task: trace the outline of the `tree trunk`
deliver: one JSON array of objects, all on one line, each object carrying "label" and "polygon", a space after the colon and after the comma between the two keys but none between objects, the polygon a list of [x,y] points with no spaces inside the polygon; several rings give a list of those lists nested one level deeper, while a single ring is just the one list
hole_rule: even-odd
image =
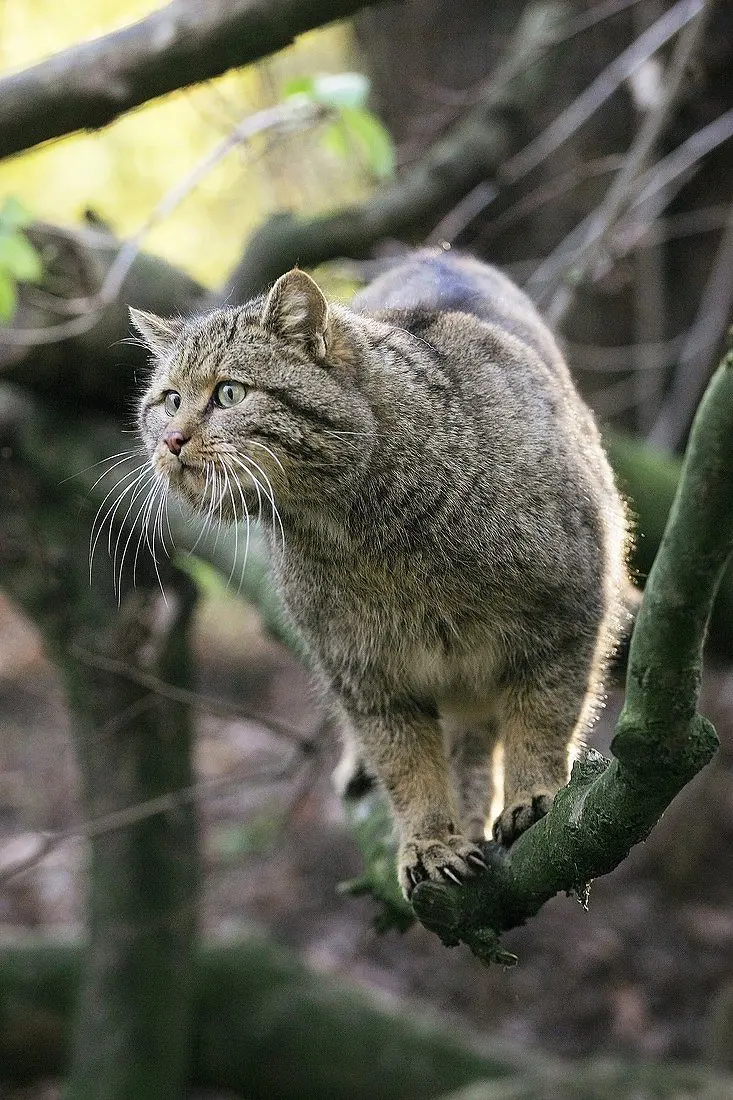
[{"label": "tree trunk", "polygon": [[[89,584],[89,503],[73,479],[63,481],[60,474],[70,460],[62,432],[54,432],[53,420],[33,426],[33,412],[20,403],[14,420],[11,408],[0,421],[0,442],[14,458],[6,463],[0,490],[4,534],[0,548],[4,587],[39,627],[66,685],[87,821],[125,810],[155,796],[191,785],[191,724],[185,708],[95,666],[95,655],[110,656],[176,684],[188,684],[187,626],[194,599],[186,578],[167,576],[168,607],[164,607],[149,554],[139,562],[137,588],[124,594],[118,611],[110,561],[101,555]],[[159,1100],[180,1098],[187,1075],[190,1049],[191,957],[195,942],[198,872],[194,810],[187,802],[148,820],[90,834],[88,927],[68,1094],[69,1100]]]}]

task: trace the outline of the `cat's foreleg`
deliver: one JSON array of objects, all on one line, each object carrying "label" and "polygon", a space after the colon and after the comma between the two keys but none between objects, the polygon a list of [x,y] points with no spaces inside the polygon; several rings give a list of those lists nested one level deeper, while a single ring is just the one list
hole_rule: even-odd
[{"label": "cat's foreleg", "polygon": [[417,883],[427,879],[459,883],[485,866],[480,848],[461,831],[440,722],[436,711],[401,701],[375,712],[349,707],[349,717],[369,770],[376,774],[389,796],[399,833],[398,875],[403,892],[408,898]]}]

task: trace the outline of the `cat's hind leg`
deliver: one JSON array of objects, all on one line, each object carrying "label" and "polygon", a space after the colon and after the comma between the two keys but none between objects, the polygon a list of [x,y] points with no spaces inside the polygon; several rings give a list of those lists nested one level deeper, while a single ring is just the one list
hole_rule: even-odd
[{"label": "cat's hind leg", "polygon": [[503,696],[501,714],[501,732],[504,748],[504,808],[494,824],[493,831],[496,840],[508,847],[523,832],[548,812],[558,790],[568,782],[570,769],[578,747],[593,718],[600,686],[596,676],[589,673],[592,658],[574,661],[567,652],[562,658],[534,670],[532,678],[524,678],[507,687]]},{"label": "cat's hind leg", "polygon": [[373,787],[376,781],[374,776],[369,770],[364,761],[362,752],[356,739],[347,722],[341,722],[341,732],[343,744],[341,757],[332,774],[332,779],[337,792],[340,797],[358,799]]},{"label": "cat's hind leg", "polygon": [[479,718],[469,718],[456,714],[449,713],[443,716],[443,725],[448,753],[452,769],[462,830],[469,840],[480,843],[485,840],[487,820],[494,792],[494,756],[498,733],[498,723],[493,717]]}]

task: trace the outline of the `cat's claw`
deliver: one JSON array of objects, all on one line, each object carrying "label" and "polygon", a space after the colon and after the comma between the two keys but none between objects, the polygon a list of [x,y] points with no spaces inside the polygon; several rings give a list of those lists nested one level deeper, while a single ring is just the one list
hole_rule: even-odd
[{"label": "cat's claw", "polygon": [[417,884],[424,881],[449,882],[461,887],[465,880],[486,869],[486,865],[480,850],[476,845],[459,835],[440,839],[413,839],[403,844],[400,854],[399,875],[402,890],[408,900]]},{"label": "cat's claw", "polygon": [[471,866],[475,867],[478,871],[487,870],[487,865],[483,857],[479,854],[475,852],[471,852],[466,856],[466,860]]},{"label": "cat's claw", "polygon": [[546,792],[539,792],[528,799],[515,802],[505,808],[493,825],[493,835],[495,840],[506,848],[510,847],[519,836],[548,813],[553,801],[553,796]]}]

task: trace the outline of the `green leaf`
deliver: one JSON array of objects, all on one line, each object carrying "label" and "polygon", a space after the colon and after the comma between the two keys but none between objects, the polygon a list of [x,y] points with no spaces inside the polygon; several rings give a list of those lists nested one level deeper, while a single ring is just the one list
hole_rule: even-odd
[{"label": "green leaf", "polygon": [[10,321],[14,315],[17,304],[17,294],[14,280],[0,268],[0,323],[5,323]]},{"label": "green leaf", "polygon": [[360,151],[373,174],[379,179],[392,178],[395,170],[395,155],[394,146],[390,134],[376,116],[367,110],[345,107],[340,110],[340,119],[349,138]]},{"label": "green leaf", "polygon": [[13,231],[24,228],[33,221],[33,217],[30,213],[17,198],[11,195],[5,202],[0,210],[0,231]]},{"label": "green leaf", "polygon": [[31,243],[19,231],[14,233],[0,235],[0,268],[17,281],[32,282],[39,281],[43,273],[43,266],[39,255]]},{"label": "green leaf", "polygon": [[228,598],[227,582],[220,572],[214,566],[192,553],[176,553],[173,559],[175,566],[190,577],[202,597],[209,598]]},{"label": "green leaf", "polygon": [[352,151],[352,147],[346,130],[339,117],[322,131],[320,138],[322,145],[335,157],[339,160],[347,161]]},{"label": "green leaf", "polygon": [[370,83],[367,77],[360,73],[352,72],[335,74],[321,74],[314,76],[297,77],[286,82],[283,88],[283,97],[304,96],[318,103],[337,109],[347,108],[360,109],[364,107],[370,91]]},{"label": "green leaf", "polygon": [[306,96],[311,99],[315,99],[314,90],[314,77],[297,77],[286,82],[283,88],[283,98],[289,98],[295,96]]}]

